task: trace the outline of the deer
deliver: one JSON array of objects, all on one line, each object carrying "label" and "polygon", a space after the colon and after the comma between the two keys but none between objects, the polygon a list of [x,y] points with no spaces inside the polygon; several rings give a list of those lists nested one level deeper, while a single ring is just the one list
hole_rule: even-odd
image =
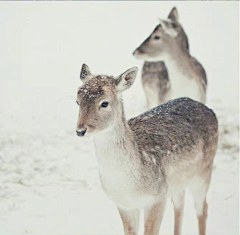
[{"label": "deer", "polygon": [[125,235],[138,235],[140,210],[144,211],[144,235],[158,235],[167,199],[171,198],[174,205],[175,218],[174,235],[181,235],[185,192],[187,187],[192,193],[196,210],[200,235],[206,235],[207,205],[206,197],[211,179],[214,157],[216,152],[218,139],[218,122],[214,112],[202,103],[186,97],[172,100],[129,120],[125,117],[122,94],[127,89],[134,83],[138,71],[137,67],[130,68],[119,76],[93,75],[87,65],[83,63],[80,75],[81,85],[77,90],[77,103],[79,107],[79,112],[76,130],[77,137],[93,137],[99,168],[99,174],[102,188],[116,205],[122,220]]},{"label": "deer", "polygon": [[167,67],[163,61],[145,61],[143,65],[142,71],[141,78],[143,89],[144,90],[147,101],[146,107],[147,109],[148,110],[166,102],[170,100],[172,95],[171,90],[171,83],[169,79]]},{"label": "deer", "polygon": [[157,25],[151,34],[133,53],[134,57],[147,61],[144,64],[142,71],[142,83],[147,99],[147,105],[149,109],[166,102],[171,99],[182,97],[188,97],[203,103],[207,102],[206,101],[207,79],[205,70],[199,62],[190,55],[188,38],[182,26],[179,21],[179,15],[176,7],[174,7],[166,20],[160,20],[160,24]]}]

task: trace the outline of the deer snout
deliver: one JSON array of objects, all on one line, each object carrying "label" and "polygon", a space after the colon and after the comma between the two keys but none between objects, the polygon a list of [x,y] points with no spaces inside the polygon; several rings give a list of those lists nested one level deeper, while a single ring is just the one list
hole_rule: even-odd
[{"label": "deer snout", "polygon": [[133,56],[138,56],[143,54],[144,53],[142,49],[141,48],[137,48],[133,53]]},{"label": "deer snout", "polygon": [[82,137],[83,136],[84,136],[87,130],[87,128],[80,130],[76,130],[77,135]]},{"label": "deer snout", "polygon": [[133,56],[137,55],[139,52],[139,50],[137,49],[133,52]]},{"label": "deer snout", "polygon": [[77,125],[77,129],[76,132],[78,136],[84,136],[87,130],[87,128],[83,123],[82,125],[81,123]]}]

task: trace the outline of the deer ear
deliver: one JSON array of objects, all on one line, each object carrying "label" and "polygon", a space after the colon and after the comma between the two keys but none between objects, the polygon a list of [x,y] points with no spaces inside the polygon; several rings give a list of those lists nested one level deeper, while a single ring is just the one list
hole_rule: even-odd
[{"label": "deer ear", "polygon": [[174,7],[171,11],[168,17],[170,20],[178,22],[179,18],[178,12],[176,7]]},{"label": "deer ear", "polygon": [[123,73],[119,76],[116,78],[115,83],[117,88],[118,89],[116,90],[121,92],[129,88],[134,82],[137,75],[138,69],[137,67],[134,67],[130,69]]},{"label": "deer ear", "polygon": [[165,33],[166,34],[173,38],[177,37],[178,35],[178,31],[173,28],[174,27],[169,27],[169,23],[164,21],[160,19],[159,20],[161,25]]},{"label": "deer ear", "polygon": [[89,67],[85,64],[83,64],[82,67],[80,74],[80,78],[82,81],[86,79],[87,77],[91,75],[91,73]]}]

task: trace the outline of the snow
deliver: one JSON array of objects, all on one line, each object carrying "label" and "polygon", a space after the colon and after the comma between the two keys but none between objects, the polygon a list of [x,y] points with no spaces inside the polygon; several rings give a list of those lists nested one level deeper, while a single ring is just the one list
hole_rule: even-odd
[{"label": "snow", "polygon": [[[158,22],[158,18],[165,18],[173,6],[177,6],[181,22],[190,40],[190,51],[205,67],[209,81],[207,105],[214,109],[218,116],[220,128],[220,137],[219,146],[214,165],[212,180],[208,195],[209,210],[207,234],[220,235],[238,235],[238,134],[239,130],[238,93],[239,61],[238,57],[239,41],[238,2],[33,2],[0,2],[1,13],[0,17],[1,29],[0,47],[1,53],[0,84],[0,235],[18,235],[23,234],[38,235],[49,234],[53,235],[78,234],[123,234],[122,224],[115,205],[102,190],[100,185],[94,147],[91,139],[77,137],[75,133],[78,111],[78,107],[75,103],[81,65],[86,62],[92,72],[117,76],[133,66],[142,67],[142,62],[133,58],[132,52],[150,33]],[[128,119],[146,110],[146,102],[142,87],[139,73],[134,85],[124,93],[124,105]],[[197,223],[192,198],[187,194],[183,229],[184,235],[197,234]],[[169,200],[161,229],[162,234],[173,234],[173,208]]]}]

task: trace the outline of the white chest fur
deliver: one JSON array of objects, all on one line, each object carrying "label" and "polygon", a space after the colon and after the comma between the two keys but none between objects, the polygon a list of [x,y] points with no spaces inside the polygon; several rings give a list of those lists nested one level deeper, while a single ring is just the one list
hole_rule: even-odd
[{"label": "white chest fur", "polygon": [[190,71],[192,70],[187,68],[181,68],[176,63],[169,59],[168,60],[166,64],[167,68],[168,68],[169,78],[171,82],[172,94],[171,92],[172,96],[171,98],[173,99],[181,97],[188,97],[201,102],[205,102],[205,96],[203,88],[200,83],[198,78],[194,71]]},{"label": "white chest fur", "polygon": [[130,156],[131,152],[124,149],[118,148],[110,143],[108,146],[102,144],[101,141],[95,141],[96,153],[98,158],[99,164],[99,169],[100,177],[103,189],[112,200],[116,203],[119,208],[129,209],[140,208],[144,206],[152,203],[154,199],[153,196],[144,193],[139,190],[138,185],[140,177],[140,173],[138,170],[138,162],[133,160]]}]

